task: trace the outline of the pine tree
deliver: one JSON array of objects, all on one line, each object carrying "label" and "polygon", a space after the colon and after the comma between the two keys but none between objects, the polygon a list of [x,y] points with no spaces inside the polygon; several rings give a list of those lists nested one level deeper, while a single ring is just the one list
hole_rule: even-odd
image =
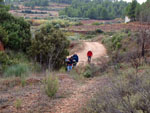
[{"label": "pine tree", "polygon": [[129,5],[127,10],[127,14],[133,22],[134,21],[136,20],[136,9],[138,4],[136,0],[133,0],[131,4]]}]

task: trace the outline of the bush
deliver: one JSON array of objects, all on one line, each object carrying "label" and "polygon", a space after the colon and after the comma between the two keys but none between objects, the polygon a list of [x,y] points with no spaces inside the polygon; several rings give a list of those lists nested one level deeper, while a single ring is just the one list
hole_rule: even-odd
[{"label": "bush", "polygon": [[123,46],[122,40],[124,40],[127,35],[126,34],[121,32],[122,33],[117,33],[110,37],[110,36],[103,38],[102,41],[103,44],[106,45],[106,46],[108,50],[108,52],[112,53],[111,54],[115,51],[117,51],[121,49],[122,49],[122,44]]},{"label": "bush", "polygon": [[1,25],[0,27],[0,42],[1,40],[3,44],[7,44],[8,40],[8,34],[7,33],[5,29],[4,31],[4,29]]},{"label": "bush", "polygon": [[104,32],[100,29],[96,29],[96,33],[102,33]]},{"label": "bush", "polygon": [[52,20],[48,23],[51,24],[54,26],[56,26],[56,28],[61,28],[70,27],[68,26],[73,25],[73,22],[71,22],[67,20],[62,20],[58,19],[56,20]]},{"label": "bush", "polygon": [[124,29],[125,34],[126,33],[130,33],[131,31],[131,29]]},{"label": "bush", "polygon": [[17,64],[25,62],[23,63],[29,63],[29,59],[28,59],[27,55],[21,52],[11,51],[6,51],[6,52],[10,59],[12,63],[13,64]]},{"label": "bush", "polygon": [[10,66],[5,69],[4,74],[6,76],[11,76],[20,77],[27,76],[28,75],[30,70],[28,65],[24,64],[18,64]]},{"label": "bush", "polygon": [[95,35],[87,35],[86,34],[85,39],[91,39],[95,37]]},{"label": "bush", "polygon": [[102,23],[98,22],[94,22],[94,23],[91,24],[93,25],[100,25]]},{"label": "bush", "polygon": [[115,32],[106,32],[103,34],[111,36],[115,34]]},{"label": "bush", "polygon": [[25,77],[21,77],[21,85],[23,88],[26,84],[26,80]]},{"label": "bush", "polygon": [[[12,66],[13,64],[13,66],[21,63],[28,64],[26,65],[30,64],[28,59],[26,55],[20,52],[16,52],[18,53],[11,51],[8,51],[4,52],[0,52],[0,72],[3,73],[7,68],[8,70],[9,66]],[[35,65],[33,64],[30,65],[34,68]]]},{"label": "bush", "polygon": [[11,64],[9,56],[4,52],[0,52],[0,72],[2,73],[5,69],[7,66]]},{"label": "bush", "polygon": [[90,35],[96,35],[96,31],[88,31],[87,34]]},{"label": "bush", "polygon": [[81,73],[82,75],[83,76],[87,78],[94,77],[95,76],[99,76],[103,73],[105,72],[103,71],[107,71],[107,67],[109,66],[108,59],[104,58],[96,60],[97,64],[96,65],[94,64],[87,65]]},{"label": "bush", "polygon": [[15,105],[16,109],[20,109],[22,105],[22,100],[18,99],[15,101]]},{"label": "bush", "polygon": [[44,66],[45,66],[51,69],[59,69],[64,64],[64,60],[69,53],[68,50],[69,46],[69,42],[66,38],[62,31],[56,28],[54,28],[54,26],[50,24],[46,24],[48,25],[43,26],[40,30],[36,32],[35,37],[32,41],[32,44],[28,52],[31,57]]},{"label": "bush", "polygon": [[[0,11],[0,26],[3,26],[0,29],[2,32],[1,32],[0,30],[0,36],[1,35],[3,35],[4,36],[2,40],[4,43],[5,48],[8,48],[12,50],[21,50],[25,52],[26,52],[28,47],[29,47],[31,43],[31,39],[30,24],[27,22],[22,18],[17,18],[13,16],[6,11]],[[1,34],[2,33],[3,31],[3,33],[4,34]]]},{"label": "bush", "polygon": [[92,71],[90,65],[87,65],[84,72],[83,71],[83,76],[87,78],[92,77]]},{"label": "bush", "polygon": [[114,24],[111,22],[106,22],[103,24]]},{"label": "bush", "polygon": [[75,26],[79,26],[83,25],[82,22],[79,22],[75,23]]},{"label": "bush", "polygon": [[67,70],[65,66],[64,66],[60,68],[59,72],[61,73],[65,73]]},{"label": "bush", "polygon": [[58,78],[51,75],[49,75],[46,79],[44,85],[44,89],[46,94],[50,97],[56,96],[55,95],[57,92],[59,87],[59,83]]},{"label": "bush", "polygon": [[42,67],[38,62],[34,62],[31,64],[31,68],[32,72],[41,72],[42,71]]},{"label": "bush", "polygon": [[8,64],[9,58],[9,57],[5,52],[1,52],[0,50],[0,62],[1,64],[5,63],[3,64]]},{"label": "bush", "polygon": [[[78,69],[74,69],[76,70],[72,70],[70,73],[70,76],[75,80],[79,82],[82,82],[84,80],[84,76],[83,76],[82,72],[81,72],[80,73]],[[82,71],[81,67],[80,70],[80,71]]]}]

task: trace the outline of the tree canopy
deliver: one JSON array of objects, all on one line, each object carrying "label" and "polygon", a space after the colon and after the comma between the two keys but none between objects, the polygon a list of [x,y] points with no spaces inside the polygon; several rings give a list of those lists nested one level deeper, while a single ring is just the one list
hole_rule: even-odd
[{"label": "tree canopy", "polygon": [[62,11],[60,11],[60,15],[66,15],[70,17],[81,17],[93,19],[111,19],[123,17],[125,16],[125,10],[128,4],[129,3],[127,3],[123,1],[113,1],[113,2],[110,0],[101,0],[87,1],[89,0],[84,1],[78,0],[76,0],[72,2],[71,6],[66,8]]},{"label": "tree canopy", "polygon": [[135,0],[133,0],[132,3],[129,4],[126,10],[127,10],[127,14],[129,17],[130,18],[134,21],[136,18],[136,13],[138,2]]},{"label": "tree canopy", "polygon": [[44,25],[41,29],[36,32],[35,37],[32,41],[32,44],[29,50],[29,54],[38,62],[39,62],[44,65],[49,67],[52,68],[58,69],[59,68],[64,64],[64,60],[69,53],[67,49],[68,49],[69,45],[69,41],[68,41],[63,33],[59,28],[55,27],[51,24]]},{"label": "tree canopy", "polygon": [[[8,14],[8,9],[3,5],[0,6],[3,8],[0,8],[0,29],[5,32],[1,32],[0,36],[4,36],[6,37],[1,37],[1,39],[0,39],[4,44],[5,48],[8,48],[14,50],[19,50],[26,51],[28,47],[29,47],[31,43],[30,38],[31,40],[30,25],[30,24],[22,18],[19,18],[15,17],[9,13]],[[7,36],[4,35],[7,34]],[[6,33],[4,34],[1,33]],[[1,1],[2,3],[2,0]]]},{"label": "tree canopy", "polygon": [[137,21],[150,22],[150,0],[148,0],[144,3],[140,5],[136,0],[133,0],[129,5],[126,10],[126,14],[134,21]]},{"label": "tree canopy", "polygon": [[42,6],[48,6],[49,4],[49,0],[29,0],[31,1],[27,1],[23,4],[28,7]]}]

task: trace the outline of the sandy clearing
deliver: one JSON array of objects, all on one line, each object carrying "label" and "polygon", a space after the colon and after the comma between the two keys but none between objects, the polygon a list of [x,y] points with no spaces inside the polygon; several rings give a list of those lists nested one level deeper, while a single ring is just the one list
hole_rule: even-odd
[{"label": "sandy clearing", "polygon": [[[93,60],[95,60],[101,57],[106,55],[106,49],[105,48],[101,43],[97,42],[83,42],[84,46],[84,49],[78,52],[77,53],[79,57],[79,61],[78,65],[82,65],[81,64],[85,65],[87,62],[87,53],[90,49],[93,53],[92,61]],[[92,62],[95,63],[97,62]]]}]

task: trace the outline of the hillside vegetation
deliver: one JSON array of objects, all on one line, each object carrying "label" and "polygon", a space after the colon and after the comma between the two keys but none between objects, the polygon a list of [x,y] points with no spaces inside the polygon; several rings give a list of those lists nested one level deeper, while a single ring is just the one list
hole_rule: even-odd
[{"label": "hillside vegetation", "polygon": [[109,19],[120,18],[125,16],[125,8],[126,8],[128,4],[126,2],[120,1],[113,2],[111,1],[95,1],[97,0],[89,1],[80,1],[80,2],[77,0],[75,2],[74,0],[70,7],[65,8],[63,11],[60,11],[60,15],[66,15],[70,17],[81,17],[93,19],[104,19],[108,20]]},{"label": "hillside vegetation", "polygon": [[[7,0],[4,2],[0,0],[0,112],[5,113],[77,113],[150,113],[150,31],[150,27],[149,23],[150,17],[150,0],[148,0],[144,3],[140,4],[135,0],[130,3],[125,2],[121,0]],[[66,59],[76,53],[80,57],[76,67],[69,71],[67,71],[67,66],[71,66]],[[92,59],[90,63],[88,62],[87,53],[90,49],[93,53]],[[123,19],[126,15],[131,18],[131,22],[125,24]],[[59,10],[60,15],[57,14]]]},{"label": "hillside vegetation", "polygon": [[[149,30],[148,28],[146,33],[144,29],[139,32],[132,32],[128,29],[118,32],[113,32],[112,34],[108,34],[106,33],[104,39],[103,37],[102,42],[106,47],[108,51],[109,59],[109,61],[104,63],[99,67],[101,67],[103,71],[100,75],[103,75],[108,77],[109,79],[107,85],[100,87],[99,91],[96,93],[94,97],[84,109],[83,107],[83,112],[86,113],[114,113],[118,112],[135,113],[146,113],[150,112],[149,105],[150,100],[149,99],[149,94],[150,80],[149,78],[150,74],[149,67],[150,69],[149,50],[149,46],[148,46],[150,42],[149,35]],[[143,41],[146,40],[146,42]]]}]

